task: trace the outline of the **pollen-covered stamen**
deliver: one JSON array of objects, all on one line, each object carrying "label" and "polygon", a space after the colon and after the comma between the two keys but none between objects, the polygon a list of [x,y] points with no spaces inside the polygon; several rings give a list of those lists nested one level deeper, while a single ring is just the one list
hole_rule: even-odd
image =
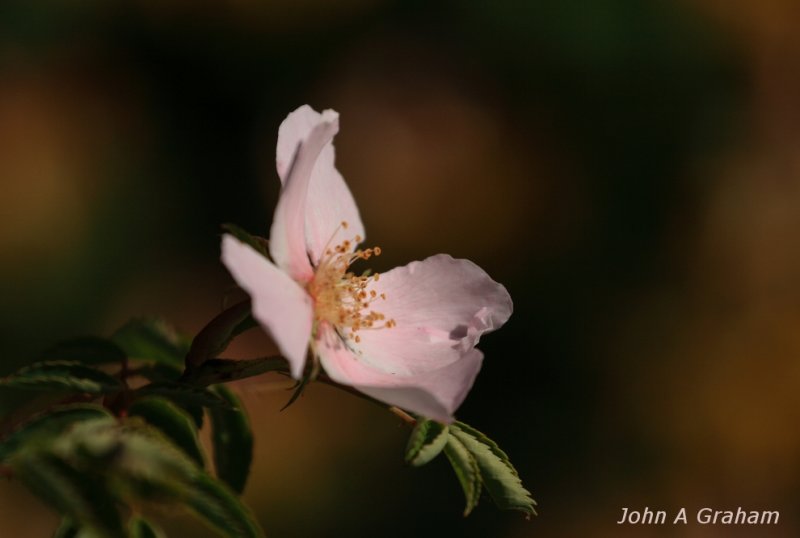
[{"label": "pollen-covered stamen", "polygon": [[[360,259],[366,260],[381,253],[380,247],[352,250],[362,239],[359,235],[352,240],[345,240],[332,247],[327,245],[316,269],[314,279],[309,283],[307,288],[315,303],[315,320],[320,321],[327,321],[336,327],[340,333],[358,343],[362,340],[356,333],[361,330],[369,329],[392,328],[397,324],[393,319],[387,320],[384,314],[370,308],[375,301],[386,299],[386,294],[369,289],[370,285],[379,280],[379,272],[369,276],[358,276],[347,270],[351,264]],[[347,223],[343,221],[334,233],[347,228]]]}]

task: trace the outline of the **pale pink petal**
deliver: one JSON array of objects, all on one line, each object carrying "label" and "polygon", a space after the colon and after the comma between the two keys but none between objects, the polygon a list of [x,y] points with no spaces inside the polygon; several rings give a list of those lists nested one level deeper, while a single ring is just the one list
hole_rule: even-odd
[{"label": "pale pink petal", "polygon": [[482,353],[474,348],[482,334],[498,328],[508,319],[512,311],[511,299],[503,286],[494,281],[474,263],[444,255],[438,255],[382,274],[377,282],[373,282],[369,290],[377,292],[369,309],[382,313],[397,325],[390,327],[365,329],[357,331],[358,341],[345,330],[345,340],[331,329],[321,330],[315,343],[324,368],[335,381],[352,386],[372,397],[437,420],[448,421],[471,387],[480,368]]},{"label": "pale pink petal", "polygon": [[407,376],[390,373],[373,367],[362,361],[360,356],[327,324],[321,324],[316,342],[316,349],[326,373],[336,382],[351,386],[373,398],[435,420],[447,423],[452,422],[454,412],[464,400],[480,369],[483,356],[479,350],[473,348],[465,352],[455,361],[442,367],[418,374]]},{"label": "pale pink petal", "polygon": [[284,182],[298,146],[301,142],[305,141],[312,130],[323,121],[323,116],[308,105],[303,105],[289,114],[279,127],[276,154],[276,166],[281,182]]},{"label": "pale pink petal", "polygon": [[[470,261],[455,259],[447,255],[440,254],[384,273],[367,289],[376,291],[376,297],[370,305],[370,309],[383,314],[387,320],[392,319],[396,325],[390,328],[375,328],[358,331],[360,343],[354,344],[362,361],[382,371],[399,375],[414,375],[441,368],[459,359],[461,355],[475,346],[482,334],[497,329],[507,321],[512,312],[512,301],[505,288],[493,280],[479,267]],[[382,293],[387,299],[380,299]]]},{"label": "pale pink petal", "polygon": [[299,144],[289,167],[285,173],[286,177],[275,212],[270,233],[270,253],[276,264],[298,282],[309,282],[313,277],[313,269],[308,257],[306,243],[306,216],[308,193],[313,171],[322,151],[330,142],[338,130],[338,115],[331,111],[326,111],[321,122],[317,124]]},{"label": "pale pink petal", "polygon": [[[333,166],[333,147],[330,145],[330,151],[323,151],[315,169],[309,189],[306,210],[306,238],[308,253],[313,264],[317,264],[327,248],[332,248],[348,240],[352,243],[351,250],[355,250],[355,246],[365,238],[365,231],[354,199],[343,178]],[[330,166],[324,164],[328,158],[331,162]]]},{"label": "pale pink petal", "polygon": [[304,366],[311,333],[313,316],[313,304],[311,299],[302,287],[251,247],[228,235],[224,235],[222,242],[222,260],[239,286],[250,295],[252,303],[252,315],[273,339],[283,355],[289,362],[292,376],[297,379],[301,377]]},{"label": "pale pink petal", "polygon": [[[321,151],[313,168],[307,195],[305,225],[305,236],[307,244],[307,250],[313,264],[317,263],[327,247],[334,247],[348,239],[355,244],[354,238],[359,235],[362,241],[366,233],[353,197],[344,180],[335,167],[335,154],[333,144],[328,142]],[[329,109],[320,114],[307,105],[303,105],[288,116],[280,126],[276,154],[276,164],[281,181],[285,181],[296,147],[307,139],[312,130],[321,123],[335,119],[337,114]],[[341,226],[341,222],[347,222],[347,227]]]}]

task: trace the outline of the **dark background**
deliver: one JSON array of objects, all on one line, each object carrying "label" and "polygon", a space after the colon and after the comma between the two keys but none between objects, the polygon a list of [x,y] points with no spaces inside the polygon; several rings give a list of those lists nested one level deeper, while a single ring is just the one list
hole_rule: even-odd
[{"label": "dark background", "polygon": [[[800,10],[793,0],[646,2],[637,0],[448,2],[344,0],[182,2],[147,0],[123,3],[5,0],[0,8],[0,279],[3,373],[12,371],[58,339],[87,333],[108,334],[130,316],[160,313],[191,334],[214,314],[232,284],[218,260],[220,223],[233,222],[266,236],[278,191],[273,155],[279,122],[303,102],[342,114],[336,161],[360,205],[370,244],[382,246],[379,271],[442,251],[472,259],[508,287],[516,306],[507,327],[483,340],[484,368],[458,416],[498,440],[539,502],[540,515],[532,520],[495,510],[487,499],[465,520],[459,487],[444,459],[419,470],[402,466],[406,431],[387,413],[325,387],[313,386],[299,403],[279,414],[288,394],[281,379],[266,378],[240,387],[255,422],[257,458],[246,496],[269,536],[797,536],[800,493],[800,360],[800,39],[795,29]],[[616,527],[622,507],[781,510],[776,528]],[[0,536],[48,537],[58,519],[14,482],[0,484]],[[206,536],[190,517],[163,512],[160,517],[173,536]],[[252,335],[237,347],[241,356],[261,355],[269,342]]]}]

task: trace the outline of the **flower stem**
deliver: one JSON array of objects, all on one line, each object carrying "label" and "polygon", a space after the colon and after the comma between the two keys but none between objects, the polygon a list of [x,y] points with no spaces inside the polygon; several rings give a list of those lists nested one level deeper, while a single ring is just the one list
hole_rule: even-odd
[{"label": "flower stem", "polygon": [[387,409],[391,412],[397,416],[406,424],[413,427],[417,424],[417,420],[409,414],[401,409],[395,406],[391,406]]}]

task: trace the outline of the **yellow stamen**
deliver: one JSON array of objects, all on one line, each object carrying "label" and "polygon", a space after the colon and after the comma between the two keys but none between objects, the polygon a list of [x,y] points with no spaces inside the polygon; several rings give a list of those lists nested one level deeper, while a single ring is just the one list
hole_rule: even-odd
[{"label": "yellow stamen", "polygon": [[[347,270],[350,265],[358,259],[367,260],[373,255],[380,255],[381,251],[380,247],[352,250],[362,239],[356,235],[353,241],[345,240],[331,248],[325,248],[325,254],[320,260],[313,279],[306,287],[314,302],[314,319],[319,322],[324,321],[333,325],[339,333],[357,343],[361,343],[361,337],[355,334],[358,330],[390,328],[397,326],[393,319],[386,321],[383,313],[370,309],[371,304],[378,299],[386,301],[386,295],[368,287],[379,280],[379,274],[375,273],[372,277],[357,276]],[[347,222],[343,221],[334,233],[347,228]]]}]

